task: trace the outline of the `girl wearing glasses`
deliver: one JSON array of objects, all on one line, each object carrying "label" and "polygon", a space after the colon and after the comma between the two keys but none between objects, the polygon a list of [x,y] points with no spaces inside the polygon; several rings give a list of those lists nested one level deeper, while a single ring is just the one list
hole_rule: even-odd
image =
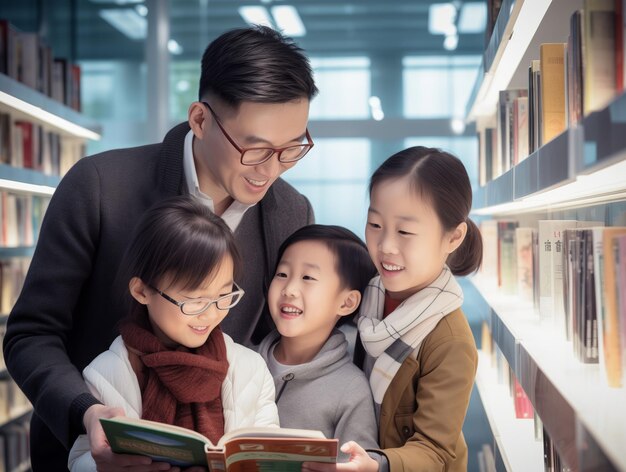
[{"label": "girl wearing glasses", "polygon": [[[239,256],[232,233],[224,222],[194,197],[182,196],[166,200],[150,208],[139,222],[123,260],[122,281],[128,285],[131,305],[129,315],[120,325],[120,334],[109,348],[84,369],[83,375],[92,393],[106,405],[120,408],[117,414],[177,425],[200,432],[215,443],[225,433],[238,428],[256,426],[278,426],[278,415],[274,400],[274,385],[263,359],[256,353],[234,342],[220,330],[219,324],[244,294],[234,281],[239,271]],[[108,458],[92,457],[88,437],[84,434],[76,440],[67,464],[72,471],[95,470],[99,459],[112,459],[120,466],[150,464],[152,459],[145,457],[114,455],[107,447]],[[91,437],[92,445],[100,449],[106,440],[103,434],[99,437]],[[168,464],[158,469],[167,470]]]}]

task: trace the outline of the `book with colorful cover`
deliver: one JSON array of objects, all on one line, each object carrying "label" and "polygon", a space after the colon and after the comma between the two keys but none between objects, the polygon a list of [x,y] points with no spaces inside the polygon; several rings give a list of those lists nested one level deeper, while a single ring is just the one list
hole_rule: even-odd
[{"label": "book with colorful cover", "polygon": [[243,428],[227,433],[215,444],[201,434],[185,428],[141,419],[121,417],[99,419],[113,452],[121,454],[131,454],[146,455],[159,462],[166,462],[179,467],[201,466],[208,467],[209,471],[232,472],[252,472],[264,470],[300,471],[303,462],[315,462],[336,463],[338,449],[338,439],[327,439],[320,431],[267,427]]}]

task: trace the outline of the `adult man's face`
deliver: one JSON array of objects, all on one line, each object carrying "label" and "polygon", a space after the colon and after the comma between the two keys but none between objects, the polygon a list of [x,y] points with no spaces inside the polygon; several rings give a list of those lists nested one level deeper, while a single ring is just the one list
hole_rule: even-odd
[{"label": "adult man's face", "polygon": [[[201,110],[193,107],[201,107],[203,115],[199,133],[195,129],[194,156],[201,190],[213,198],[217,205],[231,198],[245,204],[254,204],[261,200],[275,180],[285,171],[294,166],[295,162],[287,163],[279,162],[276,153],[264,163],[249,166],[241,164],[241,154],[228,139],[226,134],[241,148],[269,147],[280,148],[306,143],[305,135],[309,109],[309,100],[304,99],[276,104],[270,104],[251,102],[242,102],[236,110],[217,100],[207,100],[215,114],[203,103],[193,104],[190,113],[190,120],[194,113],[199,114]],[[218,124],[218,119],[223,129]]]}]

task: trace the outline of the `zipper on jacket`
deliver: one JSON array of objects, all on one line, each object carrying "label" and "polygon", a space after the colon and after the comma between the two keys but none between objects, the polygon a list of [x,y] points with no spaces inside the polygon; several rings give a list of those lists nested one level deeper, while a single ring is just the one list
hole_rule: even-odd
[{"label": "zipper on jacket", "polygon": [[288,373],[282,377],[283,382],[284,382],[280,390],[277,395],[275,402],[278,403],[278,402],[286,387],[288,382],[294,379],[294,374],[292,373]]}]

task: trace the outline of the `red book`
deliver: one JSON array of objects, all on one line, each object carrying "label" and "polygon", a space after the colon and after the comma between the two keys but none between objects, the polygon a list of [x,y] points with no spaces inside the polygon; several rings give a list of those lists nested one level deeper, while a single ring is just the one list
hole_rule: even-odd
[{"label": "red book", "polygon": [[22,160],[22,166],[25,168],[33,168],[34,145],[33,138],[33,125],[31,122],[21,121],[16,121],[15,125],[21,128],[22,132],[22,149],[23,153]]},{"label": "red book", "polygon": [[515,395],[514,402],[516,418],[521,419],[529,418],[533,420],[534,414],[533,406],[528,397],[516,378],[515,379]]},{"label": "red book", "polygon": [[71,101],[70,106],[77,111],[81,112],[81,92],[80,88],[81,78],[81,71],[80,66],[75,64],[71,64]]}]

